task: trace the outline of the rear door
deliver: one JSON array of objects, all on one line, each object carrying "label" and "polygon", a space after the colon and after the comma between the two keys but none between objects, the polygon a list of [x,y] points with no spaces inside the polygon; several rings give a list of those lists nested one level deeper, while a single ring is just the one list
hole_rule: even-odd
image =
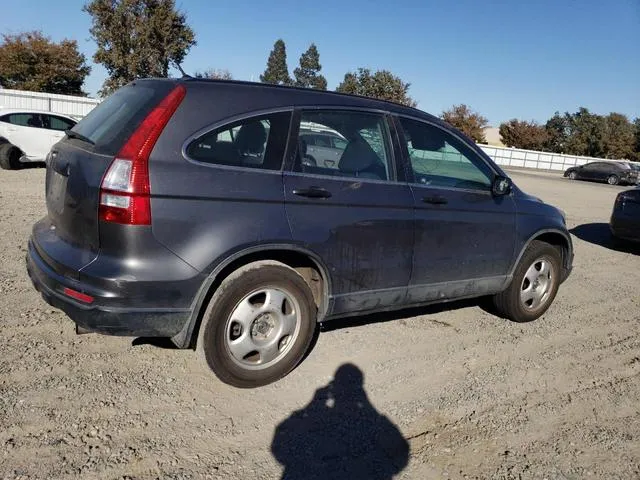
[{"label": "rear door", "polygon": [[76,123],[60,116],[52,115],[42,114],[43,124],[47,130],[49,137],[49,149],[56,143],[65,137],[65,131],[74,127]]},{"label": "rear door", "polygon": [[492,293],[502,286],[512,262],[516,241],[515,205],[511,196],[494,197],[490,191],[494,173],[484,159],[461,139],[439,126],[415,119],[399,117],[398,124],[401,144],[409,165],[415,212],[415,241],[411,280],[408,294],[409,302],[414,303]]},{"label": "rear door", "polygon": [[48,216],[34,228],[40,252],[53,260],[69,267],[69,271],[77,271],[95,258],[99,247],[99,233],[98,210],[100,185],[105,172],[122,146],[148,113],[175,85],[170,82],[142,82],[123,87],[91,111],[83,120],[73,127],[71,135],[56,144],[47,160],[45,192]]},{"label": "rear door", "polygon": [[297,114],[295,137],[299,126],[318,125],[347,139],[335,167],[310,167],[302,164],[299,154],[293,155],[291,171],[286,171],[284,181],[286,209],[294,241],[317,255],[325,264],[331,277],[331,311],[333,315],[371,310],[403,304],[410,276],[413,245],[412,197],[408,185],[398,179],[387,119],[383,113],[352,110],[325,109],[319,110],[303,110]]}]

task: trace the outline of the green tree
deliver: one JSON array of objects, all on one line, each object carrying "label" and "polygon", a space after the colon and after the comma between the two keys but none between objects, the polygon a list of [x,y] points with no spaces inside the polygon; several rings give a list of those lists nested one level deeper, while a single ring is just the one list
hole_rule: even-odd
[{"label": "green tree", "polygon": [[274,46],[268,58],[266,70],[260,77],[261,82],[279,85],[291,85],[293,82],[289,74],[286,57],[286,47],[285,43],[282,39],[278,39],[274,44]]},{"label": "green tree", "polygon": [[611,113],[604,118],[605,123],[604,142],[604,148],[606,157],[616,159],[630,159],[634,157],[635,141],[635,131],[634,126],[625,115],[618,113]]},{"label": "green tree", "polygon": [[360,68],[355,72],[348,72],[336,90],[338,92],[364,96],[393,102],[414,107],[418,104],[407,94],[411,83],[405,83],[398,77],[386,70],[378,70],[372,74],[370,70],[365,68]]},{"label": "green tree", "polygon": [[191,47],[196,44],[194,31],[186,24],[186,16],[176,9],[174,0],[93,0],[84,6],[83,10],[91,15],[92,21],[90,32],[98,47],[93,57],[94,61],[104,65],[109,75],[100,91],[100,95],[106,95],[137,78],[152,77],[168,77],[170,64],[180,65]]},{"label": "green tree", "polygon": [[233,80],[232,74],[226,69],[210,69],[202,72],[196,72],[194,76],[197,78],[211,79],[228,80]]},{"label": "green tree", "polygon": [[558,153],[566,153],[567,146],[570,133],[569,128],[569,123],[567,117],[557,112],[545,123],[546,139],[544,149],[551,152]]},{"label": "green tree", "polygon": [[574,114],[564,113],[567,119],[569,130],[566,152],[570,154],[594,157],[603,157],[605,153],[605,147],[604,143],[605,133],[605,122],[604,117],[591,113],[587,108],[582,107]]},{"label": "green tree", "polygon": [[473,111],[465,104],[455,105],[450,109],[441,113],[441,118],[471,138],[476,142],[485,144],[486,140],[484,130],[488,125],[488,120],[477,112]]},{"label": "green tree", "polygon": [[82,90],[83,82],[92,69],[86,63],[86,57],[78,51],[77,41],[65,39],[57,44],[37,30],[11,35],[3,35],[0,44],[0,84],[3,88],[72,95],[86,95]]},{"label": "green tree", "polygon": [[324,76],[319,73],[322,67],[319,61],[319,54],[316,46],[313,42],[305,53],[300,56],[299,65],[294,71],[295,80],[294,85],[299,87],[310,88],[321,90],[327,90],[327,82]]},{"label": "green tree", "polygon": [[640,162],[640,117],[635,119],[633,123],[634,127],[634,135],[635,139],[634,154],[633,156],[634,160]]},{"label": "green tree", "polygon": [[518,148],[533,150],[543,150],[547,137],[547,133],[545,127],[538,124],[532,121],[522,121],[515,119],[502,123],[499,128],[500,135],[503,143],[508,146]]}]

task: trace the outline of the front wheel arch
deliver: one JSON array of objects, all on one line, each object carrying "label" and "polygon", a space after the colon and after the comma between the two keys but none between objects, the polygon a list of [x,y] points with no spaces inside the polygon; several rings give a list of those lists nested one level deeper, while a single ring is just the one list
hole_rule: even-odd
[{"label": "front wheel arch", "polygon": [[561,253],[563,267],[568,270],[573,252],[571,240],[567,236],[559,230],[553,229],[549,229],[547,230],[542,230],[535,233],[526,241],[518,255],[509,272],[509,277],[512,276],[522,257],[532,241],[537,240],[551,245],[559,249]]}]

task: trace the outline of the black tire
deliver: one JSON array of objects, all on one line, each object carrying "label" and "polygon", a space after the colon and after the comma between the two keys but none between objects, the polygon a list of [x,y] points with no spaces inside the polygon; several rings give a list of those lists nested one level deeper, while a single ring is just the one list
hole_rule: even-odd
[{"label": "black tire", "polygon": [[[317,327],[317,308],[311,290],[301,275],[293,269],[281,263],[273,261],[260,261],[245,266],[233,273],[224,280],[213,296],[204,314],[198,337],[197,348],[200,357],[222,382],[240,388],[255,388],[275,382],[290,373],[304,357],[310,345]],[[233,333],[234,323],[231,317],[243,300],[248,298],[261,289],[281,289],[291,295],[298,306],[298,311],[296,316],[297,334],[291,335],[293,344],[286,343],[282,350],[273,361],[258,369],[254,369],[241,365],[242,360],[235,358],[228,345],[236,340],[228,337],[241,333]],[[252,327],[241,335],[248,335],[254,342],[254,326],[262,314],[250,322]],[[276,339],[279,351],[282,339]]]},{"label": "black tire", "polygon": [[577,173],[574,171],[572,171],[568,173],[568,178],[572,180],[576,180],[577,178]]},{"label": "black tire", "polygon": [[[493,303],[498,314],[512,321],[520,323],[533,321],[545,313],[555,298],[560,283],[562,264],[561,252],[557,248],[545,242],[534,240],[527,248],[515,270],[511,283],[507,289],[493,297]],[[549,262],[551,270],[548,288],[545,291],[544,298],[539,305],[534,308],[525,305],[521,297],[522,289],[526,285],[525,278],[527,271],[542,260]]]},{"label": "black tire", "polygon": [[607,183],[610,185],[616,185],[618,184],[620,180],[618,176],[611,174],[607,179]]},{"label": "black tire", "polygon": [[0,168],[7,170],[19,169],[21,165],[19,159],[21,155],[21,151],[16,147],[9,143],[0,144]]}]

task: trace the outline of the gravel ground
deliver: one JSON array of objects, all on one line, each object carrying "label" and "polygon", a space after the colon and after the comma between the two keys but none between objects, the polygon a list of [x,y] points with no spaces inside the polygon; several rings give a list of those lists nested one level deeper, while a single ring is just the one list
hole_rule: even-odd
[{"label": "gravel ground", "polygon": [[526,325],[505,322],[468,303],[374,317],[322,332],[308,358],[292,374],[276,384],[256,390],[237,390],[223,385],[204,369],[194,352],[171,349],[162,342],[89,335],[76,336],[71,320],[45,304],[32,288],[24,268],[25,247],[31,225],[44,214],[43,169],[30,169],[0,175],[0,478],[97,478],[101,479],[280,478],[285,468],[289,478],[374,478],[377,470],[379,478],[476,478],[527,479],[640,478],[640,254],[615,248],[608,243],[606,225],[615,195],[622,188],[568,181],[552,174],[513,173],[514,180],[526,190],[564,209],[575,236],[575,269],[545,317]]}]

